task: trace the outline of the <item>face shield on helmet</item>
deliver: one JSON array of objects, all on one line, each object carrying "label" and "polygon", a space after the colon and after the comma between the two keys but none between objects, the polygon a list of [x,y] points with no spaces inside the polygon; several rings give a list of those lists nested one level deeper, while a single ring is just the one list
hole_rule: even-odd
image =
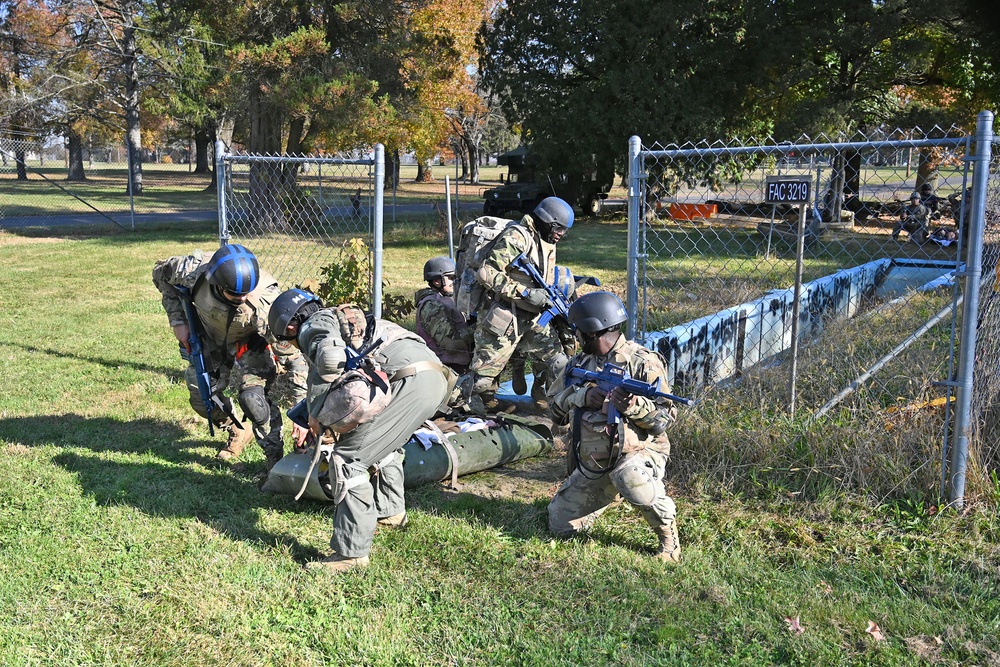
[{"label": "face shield on helmet", "polygon": [[547,197],[540,202],[533,211],[532,216],[536,223],[539,232],[548,243],[557,243],[567,233],[574,223],[575,215],[571,206],[563,200],[557,197]]},{"label": "face shield on helmet", "polygon": [[217,287],[228,295],[238,296],[244,296],[252,292],[259,282],[260,272],[258,261],[254,254],[242,245],[234,244],[222,246],[214,253],[208,264],[207,279],[209,283]]}]

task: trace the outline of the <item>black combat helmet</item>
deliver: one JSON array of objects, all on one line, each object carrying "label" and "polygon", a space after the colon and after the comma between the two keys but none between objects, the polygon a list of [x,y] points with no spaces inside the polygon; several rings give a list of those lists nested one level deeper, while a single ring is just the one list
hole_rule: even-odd
[{"label": "black combat helmet", "polygon": [[295,336],[286,336],[286,331],[291,323],[295,320],[299,324],[323,306],[318,296],[302,289],[294,288],[281,293],[272,303],[268,316],[268,323],[271,333],[279,340],[292,340]]},{"label": "black combat helmet", "polygon": [[430,282],[437,279],[441,279],[444,274],[456,272],[456,267],[455,263],[449,256],[439,256],[430,259],[425,264],[423,270],[423,276],[425,281]]},{"label": "black combat helmet", "polygon": [[213,254],[208,264],[207,278],[210,284],[214,285],[225,291],[238,295],[248,294],[254,290],[259,282],[260,272],[258,261],[254,254],[242,245],[234,244],[223,246]]},{"label": "black combat helmet", "polygon": [[532,216],[539,225],[539,230],[549,243],[553,242],[553,232],[554,228],[570,229],[574,223],[575,215],[571,206],[565,201],[557,197],[547,197],[540,202],[533,211]]},{"label": "black combat helmet", "polygon": [[613,293],[602,291],[585,294],[573,302],[568,311],[568,321],[584,334],[594,334],[609,329],[627,321],[628,315],[620,299]]}]

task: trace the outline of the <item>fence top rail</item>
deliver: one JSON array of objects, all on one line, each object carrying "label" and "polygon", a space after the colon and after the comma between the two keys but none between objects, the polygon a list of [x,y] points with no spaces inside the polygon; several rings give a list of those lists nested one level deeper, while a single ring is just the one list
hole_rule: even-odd
[{"label": "fence top rail", "polygon": [[375,164],[375,158],[364,158],[352,159],[322,156],[302,156],[280,155],[245,154],[227,153],[221,156],[222,160],[235,163],[279,162],[283,164],[295,163],[300,164],[323,164],[346,165],[358,165],[371,166]]},{"label": "fence top rail", "polygon": [[972,139],[971,135],[960,137],[929,139],[868,141],[860,141],[837,143],[790,143],[766,145],[724,146],[712,146],[655,150],[645,149],[640,152],[642,159],[657,158],[683,158],[720,155],[762,154],[766,155],[777,154],[785,154],[793,150],[803,155],[816,154],[829,151],[899,149],[904,148],[947,147],[954,148],[969,144]]}]

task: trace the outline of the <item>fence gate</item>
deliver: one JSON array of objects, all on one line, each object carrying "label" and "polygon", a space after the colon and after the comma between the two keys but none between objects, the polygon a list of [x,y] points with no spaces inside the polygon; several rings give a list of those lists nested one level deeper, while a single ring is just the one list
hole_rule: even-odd
[{"label": "fence gate", "polygon": [[216,145],[219,202],[219,242],[238,242],[251,248],[261,259],[262,265],[277,278],[284,289],[303,284],[309,280],[321,281],[321,269],[337,259],[345,243],[354,238],[363,238],[370,253],[372,304],[376,317],[381,315],[384,150],[381,144],[375,147],[374,156],[356,159],[319,156],[294,157],[227,153],[221,143]]},{"label": "fence gate", "polygon": [[[963,314],[965,259],[981,252],[981,228],[973,220],[973,138],[958,129],[902,130],[869,136],[804,138],[794,143],[646,146],[635,136],[630,143],[628,307],[633,315],[629,333],[665,355],[676,387],[703,397],[702,418],[690,418],[690,437],[699,441],[691,473],[706,473],[725,457],[753,476],[775,472],[804,483],[815,477],[879,494],[937,493],[941,489],[960,379],[958,350]],[[804,184],[807,195],[786,203],[777,184]],[[745,445],[735,452],[723,443],[735,438]]]}]

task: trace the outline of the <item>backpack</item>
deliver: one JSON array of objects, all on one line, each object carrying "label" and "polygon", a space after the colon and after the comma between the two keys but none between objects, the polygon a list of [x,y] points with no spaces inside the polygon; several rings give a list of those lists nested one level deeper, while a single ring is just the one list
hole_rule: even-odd
[{"label": "backpack", "polygon": [[483,262],[492,250],[497,240],[506,229],[519,223],[519,221],[489,216],[482,216],[463,225],[460,235],[458,248],[455,259],[456,265],[456,275],[455,296],[458,309],[468,318],[476,313],[486,298],[486,290],[476,279],[476,275]]}]

